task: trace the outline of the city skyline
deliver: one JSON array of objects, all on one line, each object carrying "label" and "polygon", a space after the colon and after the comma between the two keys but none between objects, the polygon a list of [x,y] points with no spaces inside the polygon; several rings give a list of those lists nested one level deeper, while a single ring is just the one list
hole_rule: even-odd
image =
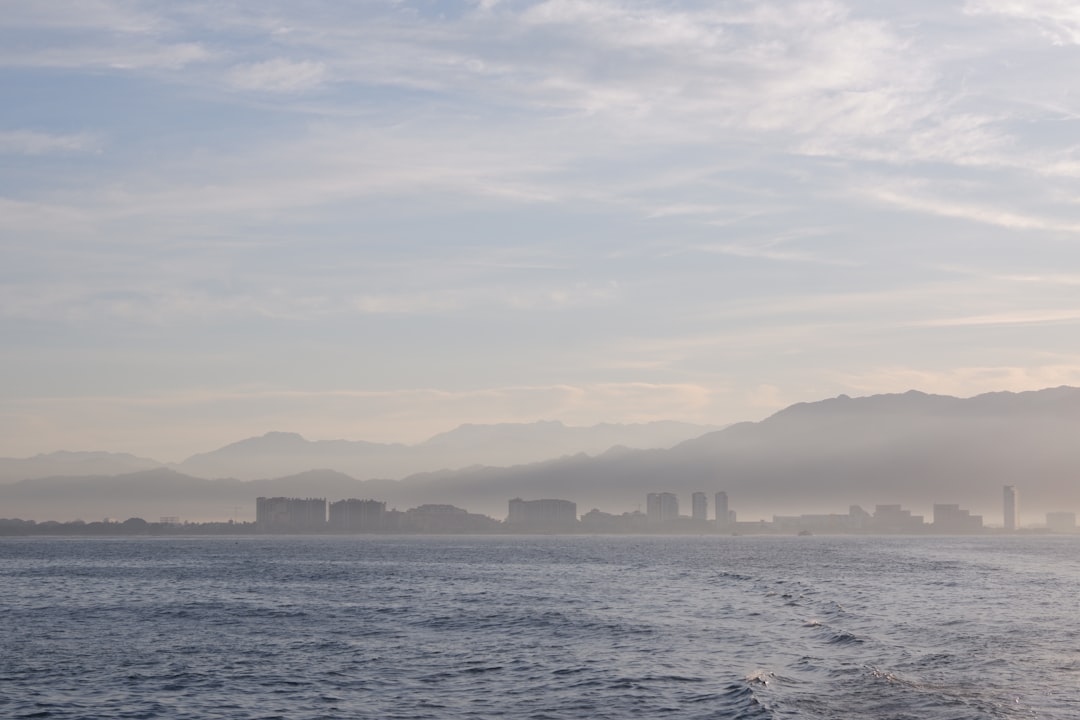
[{"label": "city skyline", "polygon": [[106,532],[113,525],[126,534],[182,528],[204,528],[211,533],[259,532],[272,533],[423,534],[516,533],[535,534],[884,534],[967,534],[1037,532],[1072,534],[1078,531],[1075,511],[1047,511],[1044,522],[1021,526],[1007,522],[1015,506],[1016,487],[1005,486],[1002,508],[1006,522],[1001,526],[983,524],[983,518],[956,503],[935,503],[929,519],[899,504],[876,504],[872,513],[857,505],[850,505],[847,513],[809,513],[743,520],[728,507],[726,491],[716,491],[713,517],[708,516],[704,491],[692,492],[692,514],[679,514],[677,494],[664,491],[646,495],[646,512],[635,510],[617,514],[596,508],[579,514],[577,503],[563,498],[509,499],[506,516],[502,520],[444,503],[427,503],[405,510],[387,507],[385,500],[348,498],[331,501],[313,497],[257,497],[255,521],[192,522],[173,516],[163,516],[156,523],[137,516],[126,520],[107,518],[103,521],[29,521],[18,518],[0,518],[0,534],[20,534],[52,529],[62,533],[78,532],[78,526],[87,526],[87,532]]},{"label": "city skyline", "polygon": [[[856,398],[843,396],[792,406],[759,423],[744,423],[679,442],[679,432],[695,434],[693,426],[663,427],[677,435],[633,449],[631,439],[657,441],[652,427],[570,428],[557,423],[462,428],[412,447],[350,442],[310,442],[295,434],[274,433],[237,442],[172,466],[125,456],[69,453],[22,460],[0,459],[0,502],[11,514],[31,518],[147,514],[213,519],[252,496],[304,492],[330,496],[375,495],[404,508],[424,502],[452,503],[496,516],[493,500],[504,495],[569,497],[589,507],[616,507],[661,488],[687,494],[718,485],[739,499],[740,509],[754,518],[776,513],[831,512],[850,503],[904,503],[929,516],[932,502],[963,503],[975,513],[1000,522],[1004,485],[1024,486],[1021,523],[1028,524],[1059,508],[1080,507],[1080,450],[1070,439],[1080,427],[1080,389],[1064,387],[1029,393],[996,393],[965,399],[916,393]],[[704,497],[703,504],[723,505],[723,499]]]},{"label": "city skyline", "polygon": [[[758,518],[739,521],[736,510],[730,508],[727,491],[714,491],[715,503],[710,517],[707,493],[700,490],[689,492],[691,513],[679,513],[679,493],[662,490],[646,494],[645,513],[638,509],[616,515],[599,508],[579,513],[577,502],[563,498],[526,499],[518,497],[509,500],[503,525],[518,531],[566,531],[585,521],[585,516],[597,514],[639,521],[631,527],[643,532],[656,529],[699,531],[707,527],[722,533],[770,526],[770,531],[810,529],[856,532],[861,531],[894,532],[936,530],[947,533],[974,533],[996,529],[1008,532],[1043,528],[1059,532],[1076,532],[1076,512],[1057,510],[1045,513],[1045,523],[1020,524],[1017,503],[1019,492],[1014,485],[1003,486],[1002,525],[985,524],[983,517],[956,503],[932,502],[932,516],[928,519],[899,504],[877,503],[872,514],[856,504],[849,505],[848,513],[806,513],[794,516],[773,514],[770,519]],[[259,497],[256,523],[265,527],[272,524],[270,507],[275,503],[296,507],[279,511],[288,517],[283,526],[312,526],[312,501],[321,503],[320,517],[315,524],[343,529],[349,525],[348,508],[361,508],[368,517],[368,531],[372,527],[371,513],[383,514],[387,511],[385,502],[372,499],[346,499],[334,501],[279,497],[267,498]],[[452,506],[426,504],[412,510],[430,507],[444,509]],[[836,518],[851,519],[851,524],[838,524]],[[336,506],[340,520],[333,520]],[[402,512],[392,507],[390,512]]]}]

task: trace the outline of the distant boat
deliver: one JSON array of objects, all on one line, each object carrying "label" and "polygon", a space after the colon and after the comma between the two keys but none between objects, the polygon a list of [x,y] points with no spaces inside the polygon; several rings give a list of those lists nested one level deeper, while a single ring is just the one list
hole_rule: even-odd
[{"label": "distant boat", "polygon": [[810,531],[805,529],[798,532],[798,536],[811,536],[814,534]]}]

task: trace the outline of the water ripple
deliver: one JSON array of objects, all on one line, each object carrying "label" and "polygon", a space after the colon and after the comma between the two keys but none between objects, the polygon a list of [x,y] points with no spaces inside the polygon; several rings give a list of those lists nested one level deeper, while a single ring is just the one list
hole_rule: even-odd
[{"label": "water ripple", "polygon": [[1080,576],[1074,539],[1033,538],[1025,545],[1000,539],[810,538],[453,538],[244,538],[0,540],[0,648],[0,716],[18,718],[439,718],[744,718],[754,720],[877,718],[899,719],[1070,718],[1080,716],[1080,702],[1070,690],[1080,680],[1072,592]]}]

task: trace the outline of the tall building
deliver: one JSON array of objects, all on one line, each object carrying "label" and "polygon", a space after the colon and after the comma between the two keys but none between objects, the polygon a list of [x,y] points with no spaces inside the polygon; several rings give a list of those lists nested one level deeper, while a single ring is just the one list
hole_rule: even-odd
[{"label": "tall building", "polygon": [[567,500],[555,499],[545,499],[529,501],[516,498],[509,501],[507,525],[515,529],[530,532],[550,532],[572,530],[577,527],[577,518],[576,503]]},{"label": "tall building", "polygon": [[1010,485],[1005,485],[1003,491],[1004,530],[1009,531],[1016,531],[1018,524],[1018,493],[1014,486]]},{"label": "tall building", "polygon": [[385,502],[371,500],[348,499],[330,503],[329,508],[329,522],[331,529],[348,532],[374,532],[382,529],[382,523],[385,510]]},{"label": "tall building", "polygon": [[695,521],[706,522],[708,510],[707,505],[707,495],[703,492],[695,492],[692,496],[692,519]]},{"label": "tall building", "polygon": [[731,520],[728,502],[728,498],[726,492],[720,491],[715,494],[715,518],[718,525],[723,526],[729,524]]},{"label": "tall building", "polygon": [[677,497],[673,493],[664,492],[660,493],[648,493],[646,511],[648,523],[654,525],[667,523],[678,519],[679,514]]},{"label": "tall building", "polygon": [[325,498],[310,498],[304,499],[280,497],[267,498],[260,496],[257,500],[256,522],[259,528],[265,531],[280,531],[291,532],[324,530],[327,522],[327,503]]}]

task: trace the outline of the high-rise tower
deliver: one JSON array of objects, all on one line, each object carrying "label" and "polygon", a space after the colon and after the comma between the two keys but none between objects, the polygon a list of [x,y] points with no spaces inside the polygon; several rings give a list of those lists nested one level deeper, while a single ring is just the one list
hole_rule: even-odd
[{"label": "high-rise tower", "polygon": [[715,516],[717,524],[722,527],[726,527],[730,521],[730,517],[728,499],[726,492],[720,491],[715,494]]},{"label": "high-rise tower", "polygon": [[1003,491],[1004,530],[1011,532],[1017,530],[1018,510],[1018,493],[1014,486],[1010,485],[1005,485]]},{"label": "high-rise tower", "polygon": [[703,492],[694,492],[692,496],[692,519],[695,521],[705,522],[707,519],[707,495]]},{"label": "high-rise tower", "polygon": [[679,515],[677,498],[674,494],[666,492],[660,493],[649,493],[647,496],[647,521],[651,524],[664,524],[678,519]]}]

